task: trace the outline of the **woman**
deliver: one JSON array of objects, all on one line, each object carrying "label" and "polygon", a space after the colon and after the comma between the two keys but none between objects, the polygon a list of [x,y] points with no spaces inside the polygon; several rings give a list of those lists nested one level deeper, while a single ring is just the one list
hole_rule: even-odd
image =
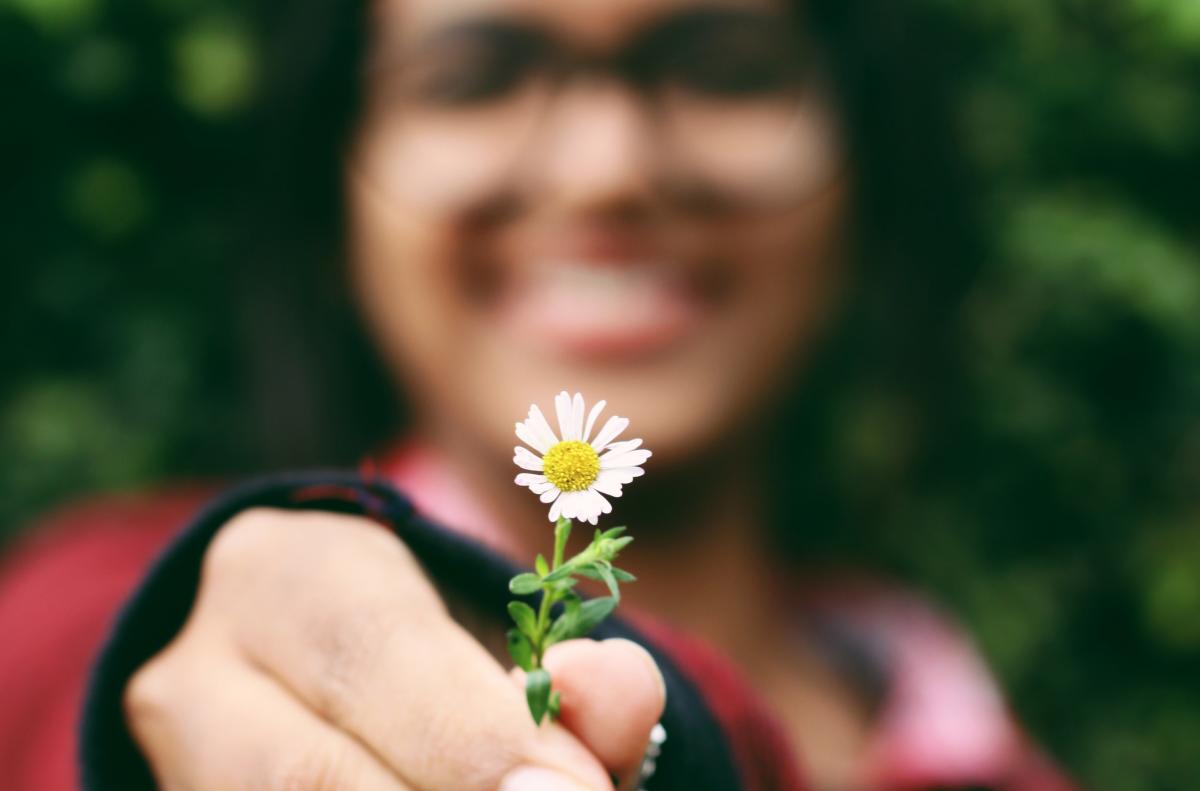
[{"label": "woman", "polygon": [[[408,420],[404,442],[375,456],[368,466],[428,517],[519,563],[545,549],[550,531],[540,505],[511,482],[509,426],[564,387],[601,398],[628,417],[655,454],[648,479],[618,503],[636,546],[626,555],[640,582],[628,587],[626,607],[649,635],[672,692],[666,714],[685,724],[712,716],[724,732],[719,744],[669,729],[660,783],[679,783],[668,775],[684,751],[729,751],[743,788],[1066,787],[1023,741],[971,650],[927,607],[875,585],[820,581],[781,559],[777,525],[804,526],[809,499],[794,478],[805,453],[794,405],[816,386],[805,370],[841,301],[852,301],[852,281],[904,287],[898,300],[928,324],[967,279],[947,173],[924,172],[931,193],[907,194],[906,206],[885,197],[915,184],[903,171],[940,142],[881,121],[897,98],[870,90],[872,36],[888,27],[856,4],[606,0],[379,0],[361,19],[333,3],[288,10],[297,29],[319,32],[329,47],[313,47],[304,36],[282,37],[292,49],[304,93],[276,92],[284,107],[312,107],[320,116],[282,143],[266,178],[278,190],[271,251],[264,254],[269,289],[288,288],[287,270],[329,227],[296,239],[296,218],[327,218],[332,194],[344,195],[347,274],[355,304],[389,377],[406,393]],[[604,788],[609,776],[634,782],[650,729],[664,710],[664,681],[643,650],[624,641],[562,645],[549,660],[565,693],[562,723],[536,730],[493,645],[500,630],[470,586],[495,566],[453,541],[402,531],[399,543],[368,519],[393,510],[348,505],[388,497],[386,488],[355,489],[345,478],[309,478],[233,497],[201,519],[141,589],[96,677],[89,737],[99,739],[115,666],[149,656],[140,634],[167,636],[122,690],[130,738],[162,787]],[[340,189],[289,190],[297,165],[339,154]],[[688,677],[707,697],[692,720],[671,713]],[[935,359],[944,350],[907,331],[908,349]],[[918,264],[896,253],[913,240],[934,242]],[[905,374],[926,383],[929,369],[903,361]],[[919,271],[948,267],[938,278],[909,285]],[[104,761],[105,748],[89,744],[85,760]],[[171,599],[164,612],[151,612],[147,600]],[[304,502],[304,512],[262,508]],[[938,691],[958,697],[935,709]]]}]

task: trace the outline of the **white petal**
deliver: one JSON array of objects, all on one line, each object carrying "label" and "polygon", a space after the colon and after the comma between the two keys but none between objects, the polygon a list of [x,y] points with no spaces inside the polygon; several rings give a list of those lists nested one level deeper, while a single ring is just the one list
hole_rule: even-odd
[{"label": "white petal", "polygon": [[515,431],[516,435],[520,440],[536,450],[541,454],[545,454],[550,449],[551,445],[544,442],[526,423],[519,422],[515,424]]},{"label": "white petal", "polygon": [[571,439],[576,440],[582,440],[583,436],[585,405],[584,400],[581,393],[576,393],[573,397],[571,422],[572,435]]},{"label": "white petal", "polygon": [[561,495],[561,492],[552,484],[550,484],[550,488],[540,493],[539,498],[543,503],[549,503],[553,501]]},{"label": "white petal", "polygon": [[599,474],[597,480],[603,478],[607,481],[615,481],[620,484],[628,484],[637,476],[632,472],[635,470],[640,470],[640,467],[616,467],[608,469],[602,469]]},{"label": "white petal", "polygon": [[620,476],[619,480],[624,484],[629,484],[634,478],[644,476],[644,470],[640,467],[630,466],[628,467],[615,467],[601,470],[600,475],[612,474]]},{"label": "white petal", "polygon": [[583,433],[581,437],[581,441],[588,442],[598,417],[606,405],[606,401],[600,399],[593,407],[588,416]]},{"label": "white petal", "polygon": [[556,487],[543,475],[531,473],[521,473],[516,476],[515,481],[518,485],[528,487],[533,494],[540,495]]},{"label": "white petal", "polygon": [[595,481],[592,485],[593,489],[604,494],[614,497],[620,497],[622,494],[622,485],[629,482],[633,479],[630,477],[625,481],[622,476],[618,471],[610,470],[602,470]]},{"label": "white petal", "polygon": [[616,437],[628,427],[630,421],[626,418],[613,416],[608,419],[603,427],[591,443],[592,447],[597,453],[601,453]]},{"label": "white petal", "polygon": [[600,458],[601,469],[620,467],[635,467],[644,464],[652,454],[649,450],[635,450],[630,452],[606,454]]},{"label": "white petal", "polygon": [[[592,504],[589,490],[584,490],[576,493],[575,511],[579,519],[587,520],[592,511]],[[588,521],[594,521],[594,517]]]},{"label": "white petal", "polygon": [[560,515],[564,499],[565,498],[560,496],[552,504],[548,514],[550,523],[557,522]]},{"label": "white petal", "polygon": [[579,496],[576,501],[576,513],[579,520],[588,522],[595,525],[602,510],[602,498],[596,493],[590,490],[586,490],[577,493]]},{"label": "white petal", "polygon": [[631,451],[640,447],[642,443],[642,439],[632,439],[619,442],[613,442],[608,445],[606,456],[610,456]]},{"label": "white petal", "polygon": [[572,399],[566,391],[562,391],[555,398],[555,405],[559,428],[559,435],[564,442],[573,439],[571,431],[572,403]]},{"label": "white petal", "polygon": [[542,459],[534,454],[526,448],[518,446],[514,448],[514,456],[513,460],[516,465],[524,469],[537,472],[541,472],[544,468]]},{"label": "white petal", "polygon": [[593,488],[588,491],[593,501],[598,505],[601,513],[608,514],[612,512],[612,504],[599,492]]},{"label": "white petal", "polygon": [[559,442],[558,437],[553,431],[539,407],[536,405],[531,405],[526,424],[541,441],[549,447]]},{"label": "white petal", "polygon": [[580,499],[581,492],[564,492],[557,502],[561,507],[561,516],[570,519],[576,518],[581,504]]}]

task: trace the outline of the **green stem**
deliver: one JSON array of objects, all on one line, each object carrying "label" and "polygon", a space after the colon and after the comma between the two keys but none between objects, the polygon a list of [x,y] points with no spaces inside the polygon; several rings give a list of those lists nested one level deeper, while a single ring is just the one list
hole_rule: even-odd
[{"label": "green stem", "polygon": [[572,528],[572,521],[564,517],[558,520],[555,527],[555,547],[553,561],[552,570],[556,569],[562,564],[566,545]]},{"label": "green stem", "polygon": [[547,586],[544,590],[537,621],[537,639],[533,647],[534,651],[533,663],[535,667],[541,667],[544,650],[544,641],[548,628],[550,611],[557,598],[553,589]]},{"label": "green stem", "polygon": [[[544,642],[549,626],[550,613],[553,606],[561,598],[557,586],[549,585],[543,587],[543,593],[536,624],[537,637],[533,646],[534,652],[533,663],[535,667],[541,667],[544,650]],[[555,570],[562,564],[567,542],[572,526],[571,519],[561,518],[557,522],[555,528],[555,546],[552,562],[551,571]]]}]

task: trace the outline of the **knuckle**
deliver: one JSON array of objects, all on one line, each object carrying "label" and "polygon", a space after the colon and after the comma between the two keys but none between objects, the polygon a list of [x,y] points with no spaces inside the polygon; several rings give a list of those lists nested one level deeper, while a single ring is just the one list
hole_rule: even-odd
[{"label": "knuckle", "polygon": [[276,544],[281,531],[282,512],[266,508],[253,508],[240,513],[230,520],[217,531],[205,554],[204,565],[205,576],[218,576],[241,569],[252,568],[263,554]]},{"label": "knuckle", "polygon": [[340,612],[323,624],[315,624],[309,635],[313,641],[314,657],[319,664],[314,675],[314,687],[313,692],[318,709],[326,712],[334,722],[352,723],[357,709],[367,692],[359,688],[364,680],[375,676],[374,670],[390,637],[395,634],[398,627],[398,614],[385,608],[362,607]]},{"label": "knuckle", "polygon": [[163,718],[172,708],[172,690],[175,686],[175,675],[172,668],[172,663],[162,656],[152,659],[136,671],[127,683],[123,691],[122,702],[126,718],[132,724]]},{"label": "knuckle", "polygon": [[486,749],[480,749],[469,764],[460,764],[457,769],[460,780],[465,787],[486,788],[503,773],[504,768],[519,764],[522,753],[521,746],[514,737],[513,723],[494,723],[474,721],[467,723],[459,712],[445,711],[430,717],[423,726],[421,736],[421,759],[424,773],[435,774],[442,767],[453,764],[463,752],[468,743],[486,745]]}]

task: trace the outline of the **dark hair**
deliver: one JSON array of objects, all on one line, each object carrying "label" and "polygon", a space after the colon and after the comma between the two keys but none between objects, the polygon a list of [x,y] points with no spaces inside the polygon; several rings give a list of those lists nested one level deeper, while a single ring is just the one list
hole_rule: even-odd
[{"label": "dark hair", "polygon": [[[793,465],[783,465],[789,491],[804,491],[817,521],[845,521],[841,499],[827,484],[837,414],[851,393],[886,392],[904,407],[906,424],[921,436],[908,444],[934,454],[956,386],[955,315],[981,258],[951,118],[954,53],[949,39],[919,4],[842,0],[810,0],[796,4],[806,32],[826,55],[840,102],[854,176],[855,284],[842,321],[806,374],[781,438],[813,450]],[[260,438],[272,464],[347,462],[382,440],[402,421],[394,393],[367,343],[349,300],[340,266],[342,246],[341,166],[358,105],[358,63],[365,44],[365,8],[333,0],[303,0],[283,5],[271,3],[261,21],[268,52],[257,124],[264,136],[256,183],[247,210],[253,259],[240,292],[247,301],[244,317]],[[915,457],[906,460],[914,471],[920,466]]]}]

